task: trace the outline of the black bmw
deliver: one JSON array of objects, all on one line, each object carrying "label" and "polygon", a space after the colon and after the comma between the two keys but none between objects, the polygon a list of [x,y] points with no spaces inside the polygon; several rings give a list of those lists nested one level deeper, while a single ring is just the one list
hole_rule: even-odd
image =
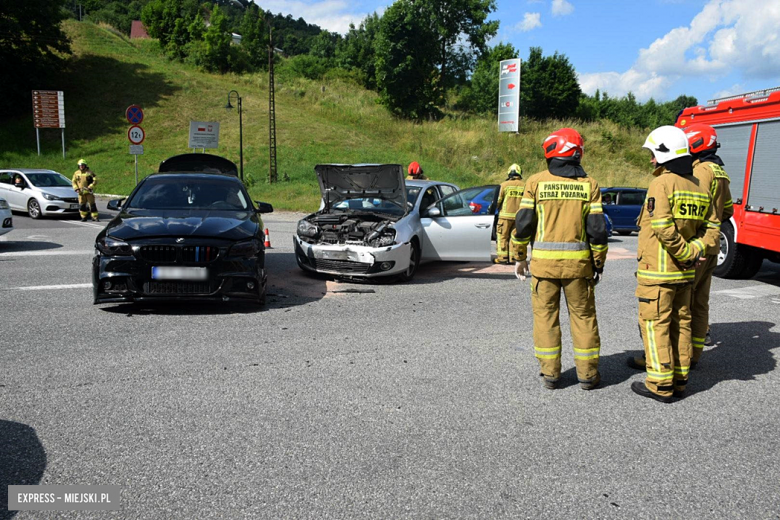
[{"label": "black bmw", "polygon": [[256,209],[243,184],[237,177],[235,164],[223,158],[206,154],[186,154],[163,161],[159,172],[144,178],[127,198],[109,202],[108,209],[121,211],[97,237],[93,262],[93,303],[126,302],[160,300],[246,300],[265,303],[267,277],[264,262],[264,236],[263,223],[259,214],[273,211],[270,204],[259,202]]}]

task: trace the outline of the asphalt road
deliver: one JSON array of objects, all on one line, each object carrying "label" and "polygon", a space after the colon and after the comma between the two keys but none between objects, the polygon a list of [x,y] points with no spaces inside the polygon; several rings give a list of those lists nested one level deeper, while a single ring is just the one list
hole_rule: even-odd
[{"label": "asphalt road", "polygon": [[337,283],[304,275],[295,265],[291,241],[298,215],[275,213],[265,218],[273,248],[268,253],[270,292],[267,306],[228,304],[135,306],[91,304],[90,267],[93,240],[103,223],[30,219],[16,215],[15,230],[0,239],[0,503],[9,483],[123,485],[122,512],[12,513],[0,506],[0,519],[16,518],[278,518],[414,517],[435,518],[780,518],[780,379],[776,359],[780,343],[780,266],[766,263],[756,279],[743,281],[714,280],[711,304],[714,346],[691,376],[687,398],[668,405],[637,397],[628,387],[643,376],[625,366],[626,357],[642,349],[636,325],[634,236],[613,238],[605,278],[597,289],[603,387],[583,392],[576,383],[568,327],[564,324],[564,385],[554,392],[542,388],[533,351],[529,286],[515,279],[509,267],[467,263],[425,264],[410,284]]}]

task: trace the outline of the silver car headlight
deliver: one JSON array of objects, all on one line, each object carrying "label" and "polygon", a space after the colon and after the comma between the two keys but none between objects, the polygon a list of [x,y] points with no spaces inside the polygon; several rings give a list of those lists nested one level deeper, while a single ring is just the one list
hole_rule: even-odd
[{"label": "silver car headlight", "polygon": [[42,194],[43,196],[46,200],[55,201],[60,201],[62,200],[60,197],[43,192]]},{"label": "silver car headlight", "polygon": [[367,239],[368,244],[372,247],[384,247],[392,245],[395,243],[396,233],[395,229],[391,228],[384,228],[384,229],[375,231],[368,236]]},{"label": "silver car headlight", "polygon": [[0,209],[10,209],[9,205],[8,204],[6,200],[0,199]]},{"label": "silver car headlight", "polygon": [[320,229],[315,225],[304,219],[299,221],[297,227],[297,232],[299,236],[310,238],[316,238],[320,233]]}]

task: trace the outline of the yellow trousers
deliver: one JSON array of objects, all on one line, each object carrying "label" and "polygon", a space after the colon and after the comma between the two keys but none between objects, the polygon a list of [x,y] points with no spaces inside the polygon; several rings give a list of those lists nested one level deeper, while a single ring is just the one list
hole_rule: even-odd
[{"label": "yellow trousers", "polygon": [[639,322],[644,344],[646,363],[646,386],[650,391],[662,396],[671,396],[675,390],[683,392],[687,383],[692,352],[690,307],[692,288],[692,283],[646,286],[639,285],[636,292],[639,301]]},{"label": "yellow trousers", "polygon": [[717,266],[717,255],[709,255],[704,263],[696,269],[694,284],[692,289],[691,306],[691,328],[693,352],[691,361],[698,362],[703,352],[705,339],[709,324],[709,304],[712,276],[713,272]]},{"label": "yellow trousers", "polygon": [[514,262],[514,256],[510,247],[512,233],[515,228],[515,220],[511,219],[506,219],[498,218],[496,225],[496,240],[497,260],[500,262]]},{"label": "yellow trousers", "polygon": [[79,203],[79,211],[81,218],[86,218],[91,212],[91,216],[94,220],[98,218],[98,212],[95,200],[94,194],[82,192],[78,195]]},{"label": "yellow trousers", "polygon": [[561,373],[561,333],[559,316],[560,306],[560,294],[563,289],[568,308],[575,363],[578,379],[582,383],[591,382],[597,377],[600,348],[600,339],[596,314],[594,287],[593,281],[587,278],[567,279],[552,279],[532,277],[532,305],[534,317],[534,345],[535,355],[539,361],[542,375],[548,380],[557,380]]}]

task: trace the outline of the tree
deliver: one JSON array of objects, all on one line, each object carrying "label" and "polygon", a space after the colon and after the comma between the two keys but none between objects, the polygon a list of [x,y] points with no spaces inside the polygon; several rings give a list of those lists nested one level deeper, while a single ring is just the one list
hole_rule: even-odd
[{"label": "tree", "polygon": [[440,74],[436,66],[436,54],[430,45],[438,40],[429,20],[425,19],[428,13],[425,3],[418,0],[397,0],[384,13],[376,40],[376,75],[381,101],[392,113],[403,117],[419,120],[440,115],[436,104],[440,101],[437,91]]},{"label": "tree", "polygon": [[375,43],[380,26],[380,17],[375,13],[365,18],[356,29],[352,23],[346,36],[337,44],[335,60],[338,66],[345,69],[359,71],[361,83],[367,88],[376,89],[376,66]]},{"label": "tree", "polygon": [[464,89],[459,105],[463,109],[479,113],[496,113],[498,108],[500,61],[517,58],[519,54],[511,44],[499,44],[482,55],[478,60],[472,76],[470,85]]},{"label": "tree", "polygon": [[240,26],[241,42],[241,48],[245,51],[249,63],[253,68],[258,69],[264,68],[267,63],[267,59],[268,37],[265,25],[265,18],[263,12],[258,8],[256,4],[252,3],[246,10]]},{"label": "tree", "polygon": [[223,73],[229,71],[229,65],[230,47],[232,38],[228,30],[228,22],[219,6],[214,6],[210,20],[211,24],[206,30],[203,37],[204,41],[202,60],[203,67],[210,71]]},{"label": "tree", "polygon": [[523,62],[521,68],[521,82],[520,107],[522,115],[535,119],[542,119],[551,118],[564,119],[574,116],[578,107],[581,90],[579,86],[574,68],[563,54],[556,53],[552,56],[543,57],[541,47],[531,47],[528,60]]},{"label": "tree", "polygon": [[57,71],[61,69],[63,61],[62,54],[71,54],[70,41],[60,27],[61,22],[67,15],[64,0],[26,0],[24,1],[0,1],[0,62],[5,75],[3,83],[3,94],[0,98],[0,112],[5,116],[29,111],[31,100],[31,89],[56,89]]},{"label": "tree", "polygon": [[[435,49],[436,55],[435,60],[440,72],[439,85],[443,88],[448,88],[454,85],[455,76],[450,73],[450,69],[457,63],[463,61],[463,54],[474,56],[486,52],[486,41],[497,34],[499,21],[487,21],[488,15],[496,9],[496,0],[416,0],[416,3],[424,5],[425,19],[429,20],[436,35]],[[468,41],[470,47],[467,51],[464,44],[458,42]]]}]

